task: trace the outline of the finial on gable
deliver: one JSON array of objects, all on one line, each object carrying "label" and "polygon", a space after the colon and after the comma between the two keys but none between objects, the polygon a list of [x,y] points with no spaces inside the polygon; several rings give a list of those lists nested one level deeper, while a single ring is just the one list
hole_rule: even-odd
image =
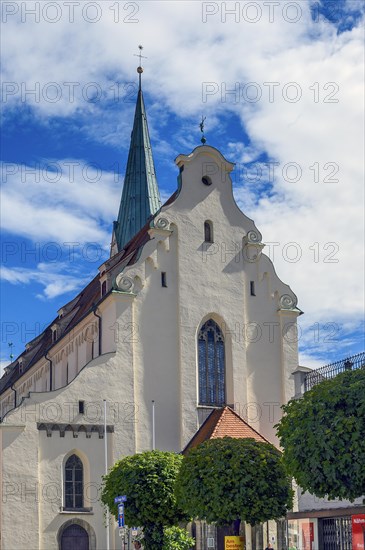
[{"label": "finial on gable", "polygon": [[13,352],[13,345],[15,345],[11,342],[9,342],[8,345],[10,349],[10,354],[9,356],[11,361],[12,361],[14,357]]},{"label": "finial on gable", "polygon": [[139,74],[139,89],[141,89],[141,76],[143,72],[142,62],[142,58],[146,59],[148,58],[142,55],[143,46],[141,45],[138,46],[140,52],[139,54],[135,54],[133,55],[139,57],[139,65],[137,69],[137,73]]},{"label": "finial on gable", "polygon": [[205,141],[207,141],[204,135],[204,124],[206,119],[207,118],[202,116],[202,119],[200,123],[199,124],[200,129],[203,135],[202,134],[201,141],[203,145],[207,142]]}]

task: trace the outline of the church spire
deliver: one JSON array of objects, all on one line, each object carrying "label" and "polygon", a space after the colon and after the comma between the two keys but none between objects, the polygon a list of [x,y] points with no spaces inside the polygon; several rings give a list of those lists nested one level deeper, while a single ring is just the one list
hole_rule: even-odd
[{"label": "church spire", "polygon": [[139,46],[140,52],[140,64],[137,70],[139,77],[139,87],[130,146],[118,219],[114,224],[114,234],[111,255],[122,250],[128,242],[145,224],[148,218],[159,210],[161,204],[151,147],[146,112],[143,97],[141,82],[141,77],[143,70],[141,63],[141,54],[142,46]]}]

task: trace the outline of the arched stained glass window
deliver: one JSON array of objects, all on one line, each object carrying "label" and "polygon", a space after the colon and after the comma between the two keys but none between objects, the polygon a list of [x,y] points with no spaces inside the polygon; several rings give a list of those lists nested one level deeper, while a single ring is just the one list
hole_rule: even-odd
[{"label": "arched stained glass window", "polygon": [[70,509],[78,509],[83,508],[83,465],[81,459],[77,455],[73,454],[67,459],[65,466],[65,508]]},{"label": "arched stained glass window", "polygon": [[201,327],[198,336],[198,353],[199,387],[199,405],[220,406],[225,405],[225,357],[224,336],[219,326],[214,320],[210,319]]}]

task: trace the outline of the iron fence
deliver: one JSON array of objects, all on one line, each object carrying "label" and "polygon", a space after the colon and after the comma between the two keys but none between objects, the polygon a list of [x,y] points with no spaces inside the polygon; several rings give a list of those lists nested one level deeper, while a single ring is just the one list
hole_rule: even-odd
[{"label": "iron fence", "polygon": [[352,550],[353,547],[352,542],[352,531],[351,516],[345,517],[325,518],[319,520],[319,531],[320,547],[324,550]]},{"label": "iron fence", "polygon": [[314,370],[306,375],[304,380],[305,384],[305,391],[311,390],[311,388],[324,380],[333,378],[340,373],[349,370],[353,370],[361,368],[365,368],[365,351],[360,353],[336,362],[327,365]]}]

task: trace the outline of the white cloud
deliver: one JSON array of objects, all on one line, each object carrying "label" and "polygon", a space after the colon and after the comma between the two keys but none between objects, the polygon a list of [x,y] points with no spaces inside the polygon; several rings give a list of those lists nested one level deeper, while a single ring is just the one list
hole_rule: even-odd
[{"label": "white cloud", "polygon": [[[40,263],[35,269],[23,268],[10,268],[3,266],[1,270],[1,279],[14,285],[20,284],[24,285],[37,284],[43,287],[42,293],[35,295],[40,299],[52,299],[69,292],[75,292],[80,290],[88,283],[90,279],[77,273],[77,268],[72,270],[69,264],[63,265],[52,265],[52,269],[46,269]],[[69,271],[74,271],[73,275]]]},{"label": "white cloud", "polygon": [[319,368],[323,366],[323,362],[319,359],[309,353],[303,353],[300,355],[300,359],[299,364],[302,366],[308,367],[314,369],[315,369]]},{"label": "white cloud", "polygon": [[[220,121],[229,110],[239,117],[251,141],[250,145],[228,143],[224,154],[237,163],[254,162],[263,151],[280,164],[269,187],[250,181],[236,182],[236,196],[241,207],[256,222],[266,242],[278,243],[274,260],[279,277],[290,284],[299,297],[299,305],[307,314],[300,319],[306,335],[314,323],[337,322],[342,328],[352,319],[356,327],[362,318],[363,294],[363,116],[363,45],[362,24],[340,35],[334,26],[322,18],[315,22],[310,19],[309,2],[300,2],[301,16],[296,23],[288,22],[294,13],[283,11],[288,3],[283,2],[276,8],[274,21],[270,22],[268,8],[262,4],[262,15],[257,23],[248,22],[253,13],[244,13],[244,3],[239,3],[240,12],[224,21],[223,7],[237,3],[210,3],[219,10],[202,22],[204,6],[199,2],[137,2],[138,13],[114,12],[117,3],[105,1],[100,4],[102,14],[98,23],[88,23],[82,15],[82,5],[75,12],[75,23],[69,23],[64,5],[61,21],[48,24],[41,15],[39,24],[30,15],[24,24],[12,16],[4,27],[7,52],[5,59],[3,81],[14,82],[19,91],[9,96],[5,107],[12,108],[21,100],[22,82],[30,87],[39,82],[39,101],[33,101],[34,112],[45,121],[51,116],[89,115],[84,128],[93,139],[115,144],[129,127],[132,105],[128,102],[129,82],[135,83],[136,58],[131,55],[138,43],[143,40],[146,56],[145,86],[154,102],[148,109],[151,133],[164,162],[177,143],[188,151],[196,141],[189,119],[200,117],[202,109],[209,119],[210,144],[222,130]],[[103,179],[103,194],[97,184],[82,186],[68,184],[63,173],[62,185],[25,185],[12,176],[4,190],[6,230],[37,239],[43,237],[53,240],[59,239],[58,227],[63,226],[63,239],[100,242],[106,247],[110,236],[106,225],[115,218],[121,184],[115,185],[111,173]],[[182,120],[180,133],[174,129],[174,144],[163,139],[168,111]],[[59,101],[53,102],[45,97],[48,82],[56,82],[62,93]],[[104,96],[92,104],[84,97],[94,81]],[[118,78],[120,115],[105,109],[107,102],[113,101]],[[297,182],[288,181],[294,172],[283,169],[289,163],[297,163],[303,173]],[[297,263],[284,258],[286,253],[295,253],[295,246],[287,248],[290,242],[298,243],[301,255]],[[214,94],[202,101],[202,89],[207,82],[213,83]],[[79,82],[71,102],[66,82]],[[263,95],[258,102],[249,101],[255,90]],[[224,95],[237,85],[238,96]],[[11,213],[21,210],[24,214],[20,220]],[[290,101],[297,91],[300,96],[297,102]],[[352,340],[346,332],[345,347]],[[328,348],[318,345],[318,353]],[[127,22],[129,16],[139,22]],[[270,85],[274,100],[269,99]],[[319,182],[314,180],[319,169]]]},{"label": "white cloud", "polygon": [[[100,247],[107,248],[109,244],[111,223],[118,213],[116,209],[118,204],[122,187],[122,179],[120,175],[120,168],[113,173],[104,171],[97,165],[74,159],[64,159],[56,162],[50,159],[39,162],[33,167],[4,162],[0,167],[3,175],[3,185],[1,207],[1,219],[3,229],[13,234],[44,242],[48,240],[58,243],[72,242],[82,244],[89,242],[99,243]],[[15,216],[13,212],[21,212],[21,216]]]}]

